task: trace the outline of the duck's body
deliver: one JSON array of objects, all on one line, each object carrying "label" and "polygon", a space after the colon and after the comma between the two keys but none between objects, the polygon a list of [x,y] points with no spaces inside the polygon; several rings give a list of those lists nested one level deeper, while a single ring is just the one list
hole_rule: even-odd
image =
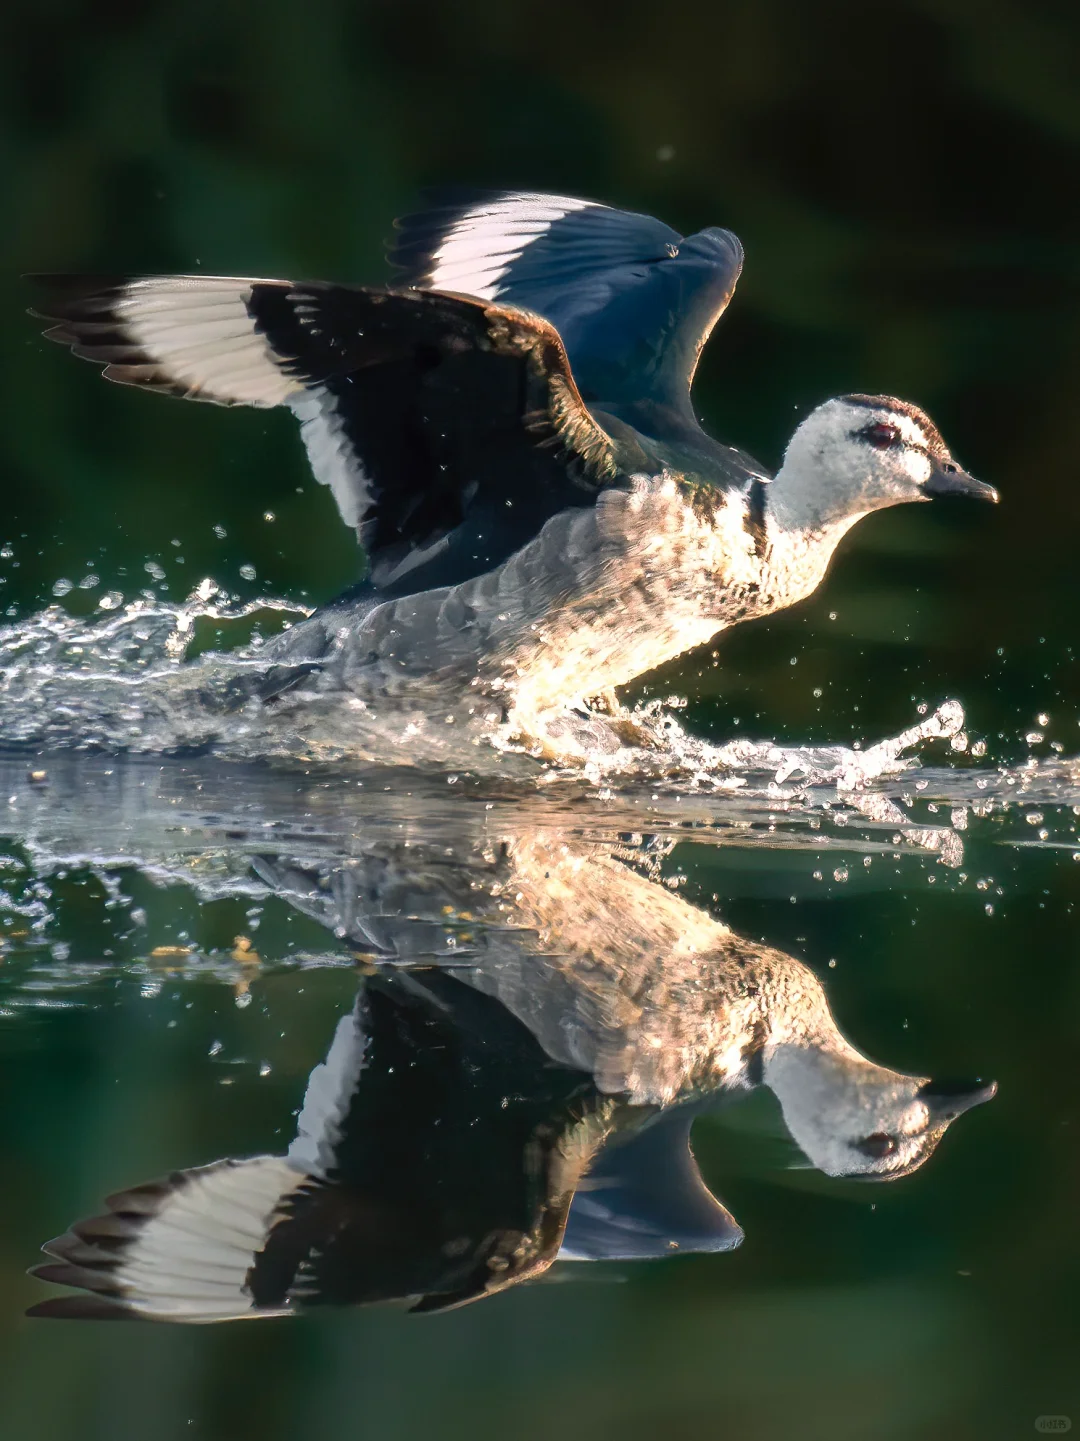
[{"label": "duck's body", "polygon": [[949,491],[997,498],[955,466],[939,433],[922,411],[890,397],[850,396],[827,402],[801,423],[776,476],[702,431],[689,392],[700,348],[731,297],[742,263],[742,247],[730,232],[712,228],[686,240],[654,220],[563,197],[510,194],[445,208],[405,221],[394,255],[407,287],[391,291],[218,277],[52,283],[50,333],[121,381],[224,404],[290,407],[299,420],[312,467],[366,547],[370,571],[364,585],[264,650],[269,672],[251,691],[263,705],[287,696],[291,727],[305,702],[324,714],[329,697],[350,705],[361,731],[384,725],[424,749],[419,734],[431,725],[465,724],[481,734],[497,727],[548,754],[576,753],[566,714],[745,620],[792,604],[815,591],[844,532],[874,509]]},{"label": "duck's body", "polygon": [[748,499],[739,494],[717,498],[691,488],[682,476],[635,476],[627,487],[607,490],[592,508],[565,511],[546,523],[539,536],[494,570],[460,584],[381,601],[368,596],[327,609],[263,649],[280,668],[271,671],[270,692],[300,679],[292,705],[309,695],[349,697],[388,724],[401,719],[417,738],[430,722],[443,736],[448,722],[502,731],[545,747],[552,744],[551,725],[568,707],[580,709],[741,620],[765,614],[813,593],[836,546],[832,530],[807,539],[768,523],[757,540],[748,526]]}]

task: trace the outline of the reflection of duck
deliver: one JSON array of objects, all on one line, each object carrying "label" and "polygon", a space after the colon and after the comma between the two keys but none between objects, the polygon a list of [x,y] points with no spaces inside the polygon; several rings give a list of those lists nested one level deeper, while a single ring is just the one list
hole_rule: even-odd
[{"label": "reflection of duck", "polygon": [[805,965],[783,952],[742,939],[639,869],[638,858],[525,826],[497,839],[464,830],[457,846],[379,843],[349,862],[321,868],[266,860],[259,867],[284,898],[345,936],[375,963],[353,1013],[340,1023],[326,1063],[313,1073],[289,1154],[218,1162],[112,1198],[109,1213],[50,1243],[43,1278],[82,1287],[101,1299],[65,1298],[41,1303],[39,1315],[129,1314],[185,1321],[277,1313],[324,1301],[411,1299],[419,1310],[464,1303],[540,1274],[560,1253],[581,1259],[728,1249],[742,1237],[732,1218],[706,1191],[686,1148],[690,1117],[702,1102],[764,1083],[776,1093],[793,1136],[812,1162],[831,1175],[896,1177],[923,1164],[956,1114],[994,1094],[992,1085],[946,1091],[867,1060],[839,1034],[820,983]]},{"label": "reflection of duck", "polygon": [[610,1154],[602,1152],[578,1207],[576,1188],[611,1130],[647,1116],[599,1094],[586,1075],[553,1064],[523,1027],[495,1002],[449,976],[426,972],[417,978],[387,977],[364,985],[352,1012],[341,1019],[325,1063],[313,1071],[288,1155],[219,1161],[110,1198],[108,1215],[78,1225],[47,1248],[57,1260],[37,1270],[44,1279],[82,1286],[103,1299],[67,1298],[41,1303],[35,1314],[115,1317],[117,1299],[137,1314],[192,1322],[286,1313],[300,1306],[410,1299],[415,1310],[439,1310],[481,1298],[538,1275],[561,1253],[579,1259],[649,1257],[679,1248],[721,1250],[739,1244],[742,1231],[703,1186],[687,1146],[689,1120],[674,1112]]},{"label": "reflection of duck", "polygon": [[299,697],[342,696],[414,719],[413,751],[426,721],[503,724],[559,754],[580,744],[550,716],[620,686],[735,623],[791,604],[815,590],[841,537],[860,518],[879,508],[947,493],[997,497],[957,467],[934,424],[918,408],[889,397],[844,396],[820,406],[796,429],[776,478],[700,429],[689,390],[701,347],[732,295],[743,259],[737,237],[716,227],[686,239],[655,220],[563,197],[506,194],[405,221],[395,255],[410,288],[394,291],[203,276],[51,281],[41,309],[54,324],[49,333],[127,383],[215,403],[289,407],[298,416],[316,477],[329,486],[369,553],[370,581],[263,652],[275,663],[255,688],[263,701],[299,687]]}]

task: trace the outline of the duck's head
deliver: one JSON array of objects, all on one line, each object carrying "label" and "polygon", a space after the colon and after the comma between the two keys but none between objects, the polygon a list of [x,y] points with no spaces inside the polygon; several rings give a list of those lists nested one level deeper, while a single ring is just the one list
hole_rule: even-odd
[{"label": "duck's head", "polygon": [[973,478],[956,463],[935,424],[919,407],[888,396],[847,395],[829,400],[814,410],[797,428],[787,448],[783,465],[769,488],[769,508],[783,526],[811,529],[854,520],[875,510],[902,503],[955,494],[994,502],[999,498],[994,488]]},{"label": "duck's head", "polygon": [[890,1179],[915,1171],[932,1154],[948,1126],[959,1115],[995,1096],[996,1083],[945,1084],[879,1067],[855,1052],[838,1053],[813,1048],[781,1046],[766,1067],[765,1079],[779,1099],[790,1134],[814,1166],[829,1175]]}]

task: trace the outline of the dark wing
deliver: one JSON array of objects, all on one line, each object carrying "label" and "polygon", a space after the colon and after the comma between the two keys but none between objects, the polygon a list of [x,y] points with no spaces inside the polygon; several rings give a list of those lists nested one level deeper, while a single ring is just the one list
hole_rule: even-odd
[{"label": "dark wing", "polygon": [[688,417],[690,386],[702,345],[731,298],[744,259],[741,244],[730,231],[712,227],[686,239],[653,218],[570,197],[508,192],[484,192],[399,220],[389,260],[402,270],[401,282],[418,288],[451,290],[528,308],[545,316],[559,331],[583,395],[649,431],[642,418],[659,406]]},{"label": "dark wing", "polygon": [[109,379],[188,398],[265,407],[286,404],[298,416],[315,476],[332,489],[342,514],[367,548],[374,584],[410,590],[457,581],[490,569],[529,541],[551,515],[568,506],[590,504],[598,488],[619,475],[611,437],[582,403],[557,329],[536,315],[463,297],[239,278],[189,276],[123,280],[45,278],[46,296],[34,312],[53,323],[46,335],[105,367]]}]

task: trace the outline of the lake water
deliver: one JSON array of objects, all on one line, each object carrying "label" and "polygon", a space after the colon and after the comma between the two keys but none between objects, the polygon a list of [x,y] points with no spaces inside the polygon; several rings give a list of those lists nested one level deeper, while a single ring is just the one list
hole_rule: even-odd
[{"label": "lake water", "polygon": [[[119,1437],[256,1434],[335,1425],[362,1390],[365,1421],[380,1436],[434,1428],[499,1433],[510,1411],[518,1432],[644,1431],[670,1410],[688,1428],[707,1415],[752,1435],[929,1435],[1007,1407],[1023,1431],[1072,1385],[1070,1138],[1075,987],[1065,934],[1078,891],[1080,771],[1057,759],[991,768],[937,740],[922,741],[923,759],[862,783],[776,779],[761,767],[711,781],[595,787],[571,776],[532,788],[484,779],[166,757],[11,751],[0,762],[3,809],[0,1059],[6,1079],[5,1153],[15,1161],[4,1196],[9,1434]],[[306,1314],[198,1328],[17,1319],[22,1309],[67,1292],[22,1274],[40,1245],[126,1188],[218,1161],[258,1157],[296,1235],[240,1289],[210,1285],[190,1254],[150,1267],[160,1305],[227,1316],[259,1305]],[[725,1089],[723,1054],[763,1023],[774,1037],[808,1031],[811,1053],[833,1045],[821,1006],[859,1053],[895,1075],[995,1079],[1000,1093],[957,1118],[918,1170],[885,1183],[821,1173],[831,1151],[879,1130],[881,1094],[826,1085],[816,1096],[818,1168],[792,1139],[774,1088]],[[109,1296],[126,1285],[107,1246],[80,1278]],[[289,1199],[298,1177],[317,1184]]]}]

